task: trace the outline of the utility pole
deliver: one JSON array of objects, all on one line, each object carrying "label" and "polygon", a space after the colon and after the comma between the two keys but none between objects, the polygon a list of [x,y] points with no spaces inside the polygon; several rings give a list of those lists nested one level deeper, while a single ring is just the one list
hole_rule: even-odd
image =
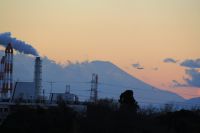
[{"label": "utility pole", "polygon": [[45,90],[43,88],[43,103],[45,103]]},{"label": "utility pole", "polygon": [[66,89],[65,93],[71,94],[70,93],[70,85],[66,85]]},{"label": "utility pole", "polygon": [[50,93],[51,94],[53,90],[53,84],[56,82],[51,81],[47,83],[50,83],[51,88]]},{"label": "utility pole", "polygon": [[52,93],[53,89],[53,83],[56,83],[52,81],[51,81],[47,83],[50,83],[51,88],[50,93],[50,103],[52,103],[53,97],[53,91]]},{"label": "utility pole", "polygon": [[92,74],[91,86],[90,97],[90,102],[94,102],[93,103],[97,102],[98,98],[98,75],[96,74]]}]

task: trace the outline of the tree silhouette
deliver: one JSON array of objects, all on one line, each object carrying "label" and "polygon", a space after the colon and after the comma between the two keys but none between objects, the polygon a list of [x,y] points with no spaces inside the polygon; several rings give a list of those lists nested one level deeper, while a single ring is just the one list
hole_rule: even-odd
[{"label": "tree silhouette", "polygon": [[133,95],[133,91],[131,90],[127,90],[121,94],[120,97],[120,101],[119,99],[120,105],[120,111],[130,112],[132,113],[136,113],[139,108],[138,104],[134,98]]}]

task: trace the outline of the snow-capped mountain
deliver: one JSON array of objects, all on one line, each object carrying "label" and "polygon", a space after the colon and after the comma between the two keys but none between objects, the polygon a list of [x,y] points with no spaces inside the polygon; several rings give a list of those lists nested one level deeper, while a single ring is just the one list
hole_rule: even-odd
[{"label": "snow-capped mountain", "polygon": [[[78,63],[70,63],[65,66],[58,64],[53,61],[48,59],[47,57],[43,57],[42,60],[42,74],[43,80],[42,78],[43,83],[42,84],[45,91],[46,95],[50,92],[65,92],[65,87],[68,83],[71,87],[71,92],[77,94],[81,100],[85,100],[89,99],[90,91],[90,82],[92,77],[92,73],[98,74],[99,78],[99,87],[98,85],[99,98],[111,98],[118,99],[121,93],[126,89],[130,89],[134,91],[134,95],[137,101],[141,104],[149,104],[154,103],[158,104],[163,103],[175,101],[176,102],[181,102],[185,100],[176,94],[166,91],[161,90],[153,87],[145,83],[130,75],[115,65],[110,62],[104,61],[97,61]],[[22,54],[16,54],[14,58],[14,81],[33,81],[34,71],[34,57],[29,56]],[[52,89],[50,83],[52,80]],[[4,55],[1,51],[0,55]]]}]

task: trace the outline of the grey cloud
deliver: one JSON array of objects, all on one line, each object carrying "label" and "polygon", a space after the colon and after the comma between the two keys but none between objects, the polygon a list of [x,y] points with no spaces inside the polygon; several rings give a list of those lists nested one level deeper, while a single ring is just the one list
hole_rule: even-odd
[{"label": "grey cloud", "polygon": [[198,70],[194,69],[188,69],[187,71],[186,69],[186,74],[190,76],[190,78],[185,78],[185,80],[189,86],[196,87],[200,87],[200,72]]},{"label": "grey cloud", "polygon": [[177,63],[178,61],[172,58],[167,58],[163,60],[163,62],[168,63]]},{"label": "grey cloud", "polygon": [[178,82],[179,81],[174,80],[172,81],[173,83],[173,87],[200,87],[200,72],[196,69],[188,69],[184,71],[186,72],[185,73],[190,77],[188,78],[182,78],[184,79],[186,83],[183,84]]},{"label": "grey cloud", "polygon": [[132,68],[133,67],[137,69],[141,69],[140,70],[145,68],[138,63],[134,63],[136,64],[132,64]]},{"label": "grey cloud", "polygon": [[200,68],[200,58],[199,58],[195,60],[190,59],[183,61],[180,65],[185,67],[192,68]]}]

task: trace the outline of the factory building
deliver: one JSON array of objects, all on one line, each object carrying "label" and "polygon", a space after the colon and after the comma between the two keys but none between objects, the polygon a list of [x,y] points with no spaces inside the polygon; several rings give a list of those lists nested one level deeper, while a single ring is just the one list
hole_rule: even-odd
[{"label": "factory building", "polygon": [[42,70],[42,62],[40,58],[41,57],[36,57],[35,64],[34,82],[29,83],[21,82],[16,83],[14,87],[13,82],[13,48],[11,43],[9,43],[6,48],[5,51],[5,55],[1,58],[0,69],[0,101],[9,101],[23,96],[23,98],[27,100],[34,99],[34,100],[42,98],[41,97],[41,87],[42,89],[41,82],[42,78],[41,74]]},{"label": "factory building", "polygon": [[16,105],[17,101],[21,105],[33,107],[33,108],[38,106],[38,105],[44,108],[47,108],[57,106],[58,103],[61,99],[70,104],[69,107],[73,108],[76,111],[81,112],[86,110],[86,106],[82,105],[74,105],[74,103],[78,102],[78,96],[70,93],[70,88],[68,85],[65,93],[50,93],[49,99],[45,102],[44,90],[42,94],[42,61],[40,57],[36,57],[35,62],[34,78],[33,82],[19,82],[13,83],[13,49],[12,44],[9,43],[6,48],[5,51],[5,55],[1,58],[0,63],[0,125],[7,117],[11,112],[11,107]]},{"label": "factory building", "polygon": [[11,99],[11,102],[16,102],[18,101],[27,103],[39,101],[43,100],[42,93],[41,95],[42,87],[42,62],[40,58],[41,57],[36,57],[35,62],[34,80],[33,82],[16,82],[13,91]]},{"label": "factory building", "polygon": [[[19,82],[13,83],[13,48],[11,43],[9,43],[6,48],[5,51],[5,56],[2,57],[0,61],[0,102],[8,102],[13,103],[17,101],[19,101],[25,103],[35,103],[39,101],[44,101],[45,97],[44,91],[42,91],[42,61],[40,57],[36,57],[35,59],[34,72],[33,82]],[[67,102],[72,103],[77,102],[78,100],[78,96],[70,93],[70,86],[68,85],[65,93],[50,93],[49,99],[48,103],[57,103],[59,99],[62,99]]]},{"label": "factory building", "polygon": [[50,104],[55,104],[59,102],[61,100],[65,101],[67,103],[73,103],[78,102],[78,98],[77,95],[73,94],[63,93],[51,93],[49,99]]},{"label": "factory building", "polygon": [[29,103],[34,102],[35,92],[35,83],[33,82],[16,82],[13,92],[13,94],[11,98],[11,102],[22,102]]},{"label": "factory building", "polygon": [[55,104],[59,102],[61,100],[65,101],[67,103],[75,103],[79,101],[78,96],[74,94],[70,93],[70,86],[68,85],[67,84],[65,93],[50,93],[49,101],[51,104]]}]

